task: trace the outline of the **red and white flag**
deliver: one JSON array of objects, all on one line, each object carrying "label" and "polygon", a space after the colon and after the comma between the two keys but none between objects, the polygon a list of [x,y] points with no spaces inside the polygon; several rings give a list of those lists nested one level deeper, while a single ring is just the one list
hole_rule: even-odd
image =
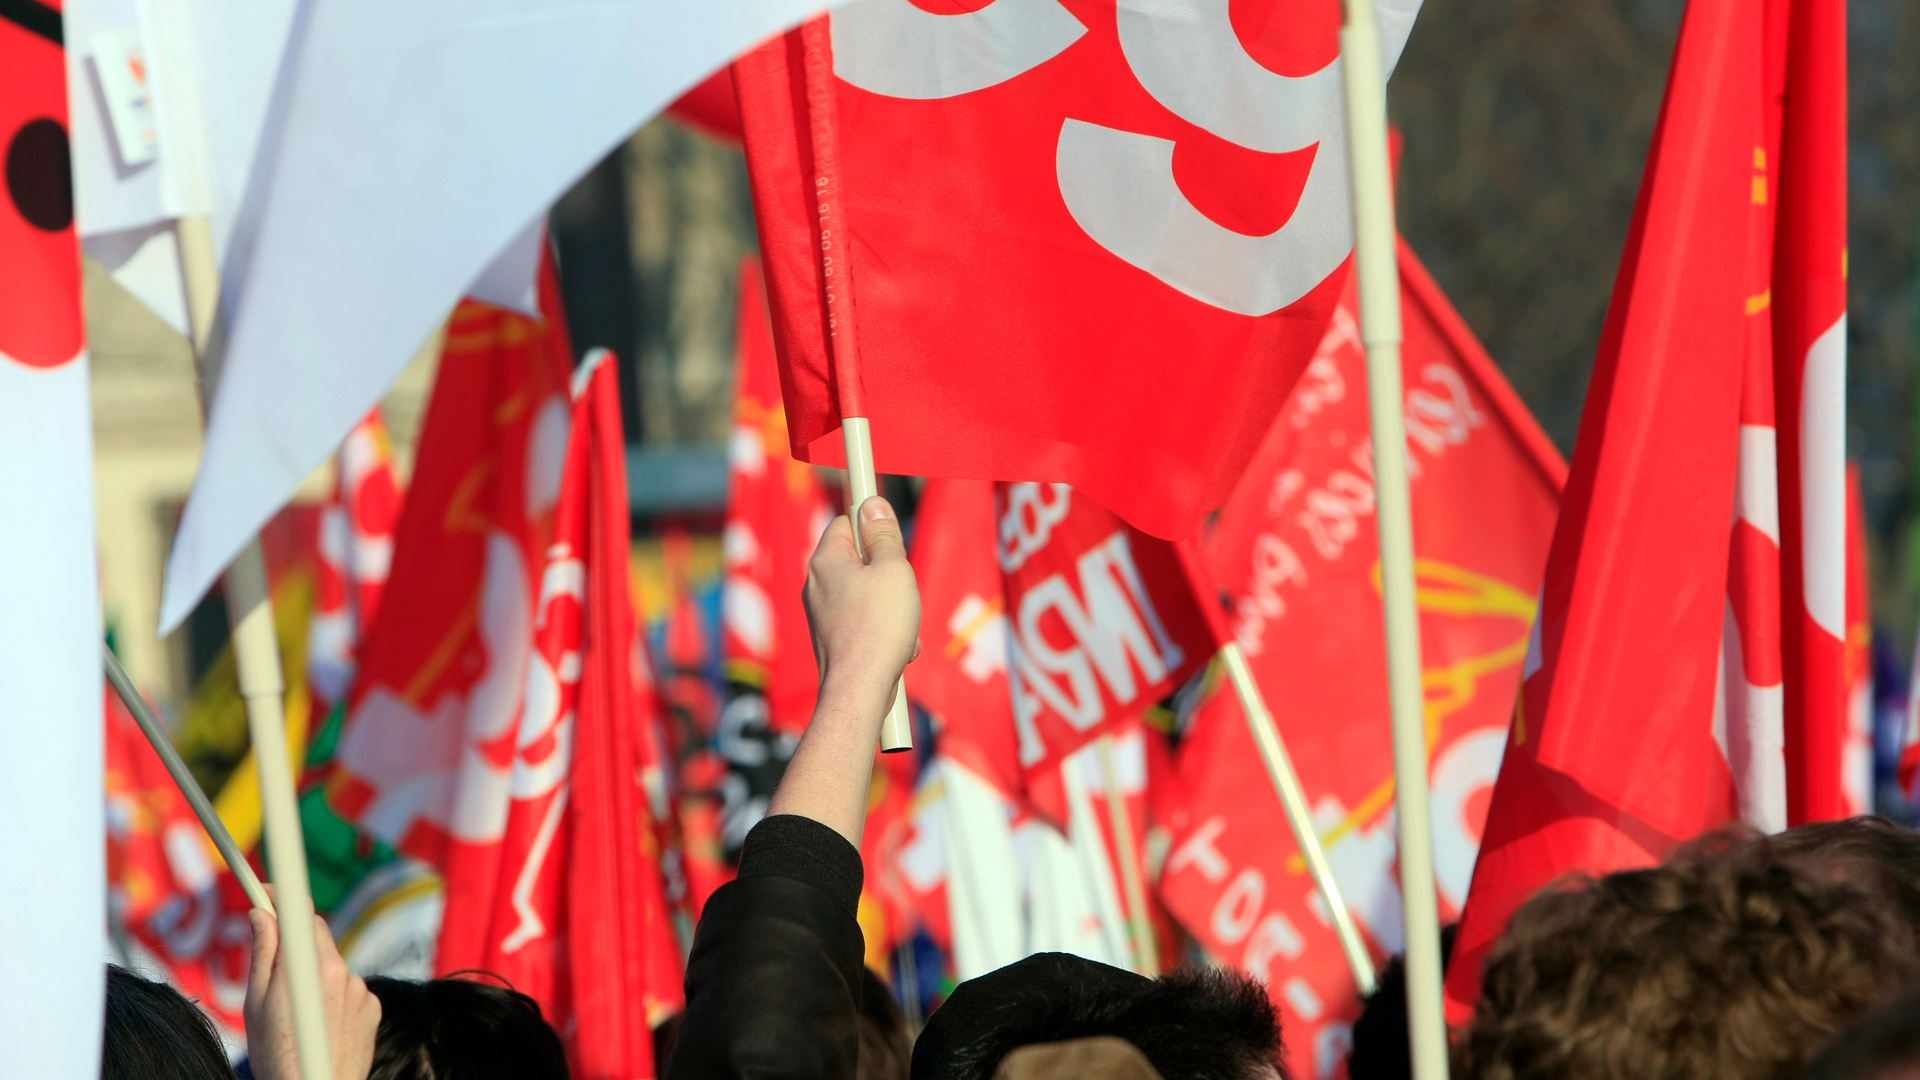
[{"label": "red and white flag", "polygon": [[23,1076],[97,1076],[103,996],[99,955],[108,897],[103,864],[85,853],[98,852],[103,830],[101,728],[92,721],[101,702],[101,618],[94,536],[92,442],[78,241],[74,233],[61,1],[9,5],[0,15],[0,143],[6,147],[5,183],[0,185],[0,503],[7,523],[0,531],[0,714],[7,728],[6,764],[0,768],[0,816],[15,824],[0,874],[0,956],[5,958],[8,988],[0,991],[9,1070]]},{"label": "red and white flag", "polygon": [[727,679],[759,690],[766,698],[770,728],[795,735],[806,727],[815,704],[818,674],[801,595],[811,554],[833,513],[813,467],[792,458],[758,259],[743,258],[739,275],[734,423],[729,446],[730,481],[723,546],[725,576],[722,587],[723,655]]},{"label": "red and white flag", "polygon": [[926,483],[916,513],[911,557],[922,598],[921,656],[913,663],[909,691],[931,714],[937,728],[939,754],[963,765],[1010,800],[1018,797],[1023,787],[1008,681],[1008,631],[1001,571],[996,554],[997,523],[992,482],[934,478]]},{"label": "red and white flag", "polygon": [[1068,484],[1004,483],[995,486],[996,550],[1006,605],[1007,679],[1011,697],[1016,757],[1027,801],[1059,828],[1070,820],[1066,794],[1060,787],[1059,767],[1069,756],[1165,698],[1210,662],[1224,636],[1224,624],[1192,543],[1172,543],[1146,535]]},{"label": "red and white flag", "polygon": [[[653,702],[640,699],[633,666],[639,654],[628,582],[629,513],[617,376],[607,351],[592,354],[575,376],[571,430],[552,538],[541,566],[524,702],[518,721],[496,876],[463,882],[450,871],[445,931],[437,968],[443,972],[474,968],[496,973],[540,1001],[547,1018],[568,1037],[574,1071],[584,1077],[627,1078],[653,1076],[652,1026],[683,1005],[680,958],[660,874],[658,836],[642,774],[644,725],[654,714]],[[474,955],[454,953],[448,943],[478,940]]]},{"label": "red and white flag", "polygon": [[1846,726],[1841,757],[1843,809],[1847,817],[1875,813],[1875,695],[1873,635],[1867,530],[1857,462],[1847,464],[1847,549]]},{"label": "red and white flag", "polygon": [[1722,630],[1728,621],[1729,524],[1736,517],[1749,334],[1749,254],[1765,238],[1755,226],[1756,150],[1763,131],[1763,11],[1735,0],[1696,0],[1687,11],[1587,400],[1514,720],[1448,974],[1449,1011],[1460,1020],[1478,996],[1481,965],[1512,911],[1543,885],[1567,871],[1600,873],[1654,862],[1673,846],[1740,811],[1720,711]]},{"label": "red and white flag", "polygon": [[345,699],[352,684],[360,644],[375,620],[391,568],[395,532],[405,492],[394,464],[391,441],[378,406],[351,431],[336,456],[337,482],[322,512],[319,529],[314,609],[308,633],[308,680],[322,722],[328,709]]},{"label": "red and white flag", "polygon": [[251,960],[252,935],[247,916],[251,904],[236,878],[226,866],[159,757],[117,695],[108,690],[105,704],[106,778],[106,857],[112,926],[124,932],[125,938],[116,942],[128,966],[150,978],[164,979],[198,1004],[214,1022],[224,1042],[237,1047],[245,1045],[243,1007]]},{"label": "red and white flag", "polygon": [[[734,69],[796,457],[840,464],[841,410],[828,348],[827,302],[836,295],[857,309],[865,410],[881,472],[1066,482],[1157,537],[1189,536],[1225,498],[1317,345],[1343,285],[1352,238],[1336,19],[1301,17],[1272,1],[1235,7],[1195,0],[1143,4],[1074,0],[962,4],[941,15],[907,0],[868,0],[745,54]],[[1386,70],[1391,70],[1413,24],[1419,0],[1378,2]],[[814,129],[837,146],[830,176],[815,169]],[[821,236],[821,214],[838,216],[849,236]],[[829,82],[817,103],[807,91],[808,67]],[[822,206],[815,193],[828,182],[841,198]]]},{"label": "red and white flag", "polygon": [[[1403,930],[1394,831],[1390,713],[1384,681],[1385,640],[1378,612],[1378,553],[1365,364],[1350,288],[1321,346],[1204,545],[1212,577],[1230,597],[1229,625],[1275,714],[1344,896],[1378,956],[1401,951]],[[1497,774],[1565,475],[1565,463],[1409,248],[1402,245],[1403,371],[1430,754],[1436,870],[1443,918],[1453,918],[1465,900],[1491,788]],[[1331,1077],[1342,1066],[1359,1003],[1351,971],[1289,830],[1235,696],[1223,688],[1202,707],[1179,751],[1173,797],[1155,800],[1170,846],[1157,889],[1173,913],[1212,955],[1263,978],[1283,1015],[1294,1076]]]},{"label": "red and white flag", "polygon": [[1845,423],[1847,260],[1847,90],[1846,5],[1844,0],[1792,0],[1787,20],[1772,19],[1769,31],[1785,35],[1784,110],[1781,127],[1771,298],[1780,461],[1779,471],[1789,824],[1837,818],[1848,813],[1843,785],[1846,720],[1846,568]]},{"label": "red and white flag", "polygon": [[[396,533],[392,572],[382,604],[387,613],[370,631],[326,795],[337,812],[371,834],[439,868],[447,878],[449,910],[473,906],[460,890],[497,878],[516,732],[533,638],[535,605],[559,496],[571,414],[567,390],[573,359],[559,311],[557,284],[548,265],[541,281],[545,323],[469,300],[452,317],[417,456],[410,494]],[[479,939],[464,925],[448,925],[441,947],[449,955],[478,956]]]}]

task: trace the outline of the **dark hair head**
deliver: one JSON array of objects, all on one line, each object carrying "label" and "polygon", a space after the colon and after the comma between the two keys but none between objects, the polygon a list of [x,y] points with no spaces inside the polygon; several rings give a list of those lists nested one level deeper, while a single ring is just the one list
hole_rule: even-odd
[{"label": "dark hair head", "polygon": [[1687,846],[1661,867],[1570,881],[1538,893],[1518,910],[1487,959],[1478,1011],[1457,1044],[1457,1076],[1474,1080],[1680,1080],[1700,1077],[1757,1080],[1794,1077],[1828,1036],[1920,973],[1914,932],[1884,895],[1814,874],[1757,834],[1720,833]]},{"label": "dark hair head", "polygon": [[570,1080],[564,1046],[533,998],[501,985],[456,977],[421,982],[375,977],[366,980],[368,988],[380,999],[382,1011],[369,1080]]},{"label": "dark hair head", "polygon": [[885,981],[870,969],[864,969],[859,1008],[859,1048],[857,1080],[908,1080],[912,1050],[913,1036],[899,1005]]},{"label": "dark hair head", "polygon": [[[1404,956],[1396,954],[1380,970],[1374,992],[1363,999],[1361,1012],[1352,1025],[1352,1047],[1348,1061],[1348,1080],[1410,1080],[1412,1073]],[[1458,923],[1443,926],[1440,936],[1442,971],[1446,971],[1457,935]]]},{"label": "dark hair head", "polygon": [[1067,954],[1042,953],[961,985],[930,1018],[913,1051],[913,1080],[991,1080],[1002,1059],[1019,1046],[1116,1035],[1137,1047],[1166,1080],[1247,1080],[1281,1068],[1282,1045],[1278,1014],[1263,988],[1248,976],[1225,969],[1185,968],[1155,980]]},{"label": "dark hair head", "polygon": [[1781,856],[1803,862],[1818,875],[1882,892],[1899,907],[1909,925],[1920,931],[1920,832],[1897,825],[1882,817],[1865,816],[1801,825],[1771,838],[1774,848]]},{"label": "dark hair head", "polygon": [[1903,1080],[1920,1075],[1920,990],[1910,990],[1843,1030],[1813,1061],[1805,1074],[1805,1080]]},{"label": "dark hair head", "polygon": [[107,967],[107,980],[101,1080],[233,1080],[235,1075],[209,1018],[194,1004],[168,984],[148,980],[110,963]]}]

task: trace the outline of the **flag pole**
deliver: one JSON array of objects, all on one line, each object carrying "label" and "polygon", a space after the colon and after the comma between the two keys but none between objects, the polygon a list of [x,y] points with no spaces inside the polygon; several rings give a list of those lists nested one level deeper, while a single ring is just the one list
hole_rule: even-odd
[{"label": "flag pole", "polygon": [[1097,741],[1105,782],[1105,797],[1129,913],[1128,924],[1135,943],[1136,971],[1149,978],[1158,978],[1160,966],[1151,919],[1148,912],[1142,872],[1131,819],[1116,768],[1115,741],[1111,734],[1103,734]]},{"label": "flag pole", "polygon": [[1325,851],[1310,815],[1304,792],[1276,724],[1237,641],[1227,641],[1219,654],[1298,846],[1325,903],[1361,995],[1371,994],[1378,984],[1373,962],[1326,858]]},{"label": "flag pole", "polygon": [[257,876],[179,754],[167,732],[134,685],[110,647],[102,643],[104,669],[108,680],[163,763],[178,789],[188,802],[206,832],[241,885],[252,906],[274,913],[275,908]]},{"label": "flag pole", "polygon": [[[257,536],[249,541],[226,571],[224,579],[240,693],[244,700],[259,779],[268,869],[276,890],[280,953],[285,958],[300,1073],[305,1080],[333,1080],[319,977],[313,903],[285,731],[282,674],[263,554]],[[191,214],[175,223],[182,277],[188,302],[204,420],[210,413],[223,350],[216,331],[219,290],[218,266],[209,218]]]},{"label": "flag pole", "polygon": [[1405,925],[1409,1044],[1415,1080],[1445,1080],[1448,1074],[1437,900],[1430,821],[1429,769],[1403,407],[1400,290],[1389,161],[1384,71],[1372,0],[1344,0],[1345,16],[1341,37],[1355,224],[1355,258],[1359,289],[1361,330],[1366,352],[1394,757],[1400,869]]},{"label": "flag pole", "polygon": [[[825,15],[806,22],[801,29],[818,221],[819,249],[825,296],[825,337],[834,375],[846,451],[850,518],[857,550],[865,557],[860,508],[867,499],[880,494],[864,398],[850,258],[850,240],[837,178],[837,138],[830,33]],[[881,749],[887,753],[912,750],[911,724],[903,677],[898,684],[881,732]]]}]

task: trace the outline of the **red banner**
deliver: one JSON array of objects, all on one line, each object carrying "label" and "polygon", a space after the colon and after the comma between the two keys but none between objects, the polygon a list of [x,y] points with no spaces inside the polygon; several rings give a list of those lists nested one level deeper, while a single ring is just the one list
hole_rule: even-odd
[{"label": "red banner", "polygon": [[1068,756],[1169,695],[1210,661],[1223,637],[1215,604],[1190,546],[1156,539],[1129,525],[1084,494],[1062,484],[1019,483],[995,485],[996,550],[1006,604],[1008,664],[1017,758],[1030,802],[1057,825],[1065,825],[1066,811],[1056,792],[1058,765]]},{"label": "red banner", "polygon": [[[1402,928],[1392,816],[1393,782],[1365,365],[1349,290],[1327,337],[1219,519],[1205,549],[1214,580],[1231,596],[1230,625],[1275,715],[1347,901],[1380,956],[1401,950]],[[1403,366],[1433,787],[1435,851],[1443,913],[1450,916],[1464,902],[1490,789],[1498,767],[1566,466],[1411,251],[1402,245]],[[1235,696],[1223,688],[1203,707],[1177,757],[1180,798],[1155,801],[1172,841],[1158,887],[1169,908],[1213,955],[1265,979],[1284,1019],[1294,1076],[1338,1076],[1358,1002],[1352,975],[1284,818]]]},{"label": "red banner", "polygon": [[[1271,1],[1228,7],[1188,0],[1148,5],[1082,0],[963,5],[948,14],[893,0],[848,6],[743,56],[734,69],[796,457],[839,464],[841,409],[828,348],[830,301],[857,309],[861,387],[882,472],[1068,482],[1155,536],[1188,536],[1225,499],[1321,337],[1343,283],[1352,243],[1335,9],[1328,4],[1305,16]],[[1389,71],[1407,37],[1417,4],[1383,4],[1381,27]],[[815,159],[816,134],[835,151],[824,172]],[[826,219],[844,220],[847,236],[822,235]]]}]

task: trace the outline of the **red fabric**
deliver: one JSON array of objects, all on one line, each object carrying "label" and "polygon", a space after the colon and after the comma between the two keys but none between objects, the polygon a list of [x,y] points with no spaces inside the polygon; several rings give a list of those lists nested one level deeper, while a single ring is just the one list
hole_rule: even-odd
[{"label": "red fabric", "polygon": [[[448,882],[448,911],[481,910],[491,901],[507,807],[517,721],[531,646],[539,578],[552,532],[570,413],[566,389],[573,358],[559,314],[557,282],[548,263],[541,272],[541,294],[546,323],[474,302],[463,302],[451,320],[413,474],[412,490],[398,527],[392,571],[379,619],[370,631],[326,796],[339,814],[373,834],[439,867]],[[453,919],[442,932],[442,956],[478,958],[485,921]]]},{"label": "red fabric", "polygon": [[1780,502],[1789,811],[1790,824],[1844,816],[1841,751],[1846,723],[1844,472],[1847,200],[1847,101],[1846,8],[1844,0],[1793,0],[1789,19],[1772,298],[1774,355],[1780,432]]},{"label": "red fabric", "polygon": [[628,509],[617,375],[610,359],[594,368],[575,395],[569,444],[552,540],[543,567],[524,709],[519,721],[497,878],[448,892],[447,927],[469,919],[485,921],[481,952],[473,957],[454,955],[443,945],[436,967],[444,973],[472,967],[494,972],[540,1001],[547,1018],[568,1037],[574,1074],[592,1079],[654,1076],[650,1025],[682,1005],[679,958],[659,874],[657,837],[643,784],[641,738],[652,705],[635,694],[635,625],[627,579]]},{"label": "red fabric", "polygon": [[1007,674],[1007,623],[1000,568],[995,555],[996,526],[993,485],[987,481],[931,479],[922,492],[915,523],[911,557],[922,596],[921,653],[908,670],[908,691],[931,712],[938,726],[940,754],[961,763],[1012,799],[1018,798],[1022,783]]},{"label": "red fabric", "polygon": [[[0,147],[6,148],[7,181],[0,185],[0,355],[32,368],[56,367],[79,355],[84,343],[79,245],[73,226],[73,197],[67,129],[68,115],[66,57],[59,43],[43,38],[8,20],[0,19]],[[50,0],[49,6],[59,12],[62,0]]]},{"label": "red fabric", "polygon": [[[1402,935],[1392,816],[1393,770],[1378,573],[1365,364],[1350,287],[1319,350],[1218,519],[1204,549],[1213,579],[1230,597],[1229,623],[1274,713],[1355,916],[1380,955],[1401,950]],[[1463,903],[1505,737],[1565,475],[1564,462],[1411,251],[1400,248],[1406,396],[1422,639],[1431,740],[1435,843],[1442,912],[1449,918]],[[1201,709],[1176,759],[1179,797],[1158,803],[1172,842],[1157,888],[1174,915],[1213,955],[1265,979],[1284,1018],[1293,1076],[1325,1076],[1342,1058],[1340,1036],[1359,1010],[1351,971],[1320,904],[1233,692],[1224,683]]]},{"label": "red fabric", "polygon": [[709,135],[737,142],[743,138],[739,107],[730,70],[722,68],[698,84],[667,107],[667,114]]},{"label": "red fabric", "polygon": [[309,685],[318,716],[323,717],[347,694],[358,658],[359,644],[376,619],[390,571],[395,533],[405,492],[394,464],[390,439],[380,407],[376,406],[350,432],[336,456],[337,483],[323,509],[319,529],[314,608],[309,627],[308,660]]},{"label": "red fabric", "polygon": [[252,934],[246,917],[250,905],[235,876],[228,870],[159,757],[115,693],[107,689],[105,707],[106,861],[110,900],[116,922],[126,927],[133,959],[151,975],[154,969],[213,1019],[225,1037],[244,1041],[243,1005],[250,966]]},{"label": "red fabric", "polygon": [[1486,952],[1515,908],[1543,884],[1568,871],[1604,872],[1653,862],[1672,845],[1732,815],[1731,780],[1713,729],[1738,442],[1747,294],[1742,274],[1750,241],[1755,137],[1761,126],[1762,11],[1734,0],[1698,0],[1687,12],[1594,373],[1547,570],[1536,636],[1448,976],[1449,1010],[1460,1020],[1474,1001]]},{"label": "red fabric", "polygon": [[795,735],[806,728],[816,701],[818,673],[802,599],[809,558],[832,515],[826,492],[811,466],[792,459],[758,260],[748,256],[741,264],[736,346],[736,397],[730,451],[730,478],[724,542],[723,653],[727,678],[760,689],[767,699],[770,727]]},{"label": "red fabric", "polygon": [[[1068,482],[1156,537],[1187,537],[1224,500],[1318,342],[1347,275],[1346,207],[1294,214],[1315,171],[1340,168],[1326,147],[1344,152],[1337,116],[1319,137],[1262,153],[1182,118],[1147,89],[1122,50],[1112,0],[1068,0],[1045,7],[1079,36],[1057,53],[983,88],[883,93],[833,79],[837,169],[818,170],[805,67],[857,59],[818,56],[827,34],[796,30],[745,55],[733,67],[796,457],[841,465],[840,400],[828,344],[827,302],[858,313],[859,377],[881,472]],[[1242,28],[1243,49],[1308,74],[1334,58],[1337,20],[1272,19]],[[1116,239],[1110,230],[1162,218],[1189,230],[1161,245]],[[1094,165],[1095,143],[1158,159],[1129,172]],[[836,51],[870,14],[852,8],[833,14]],[[989,53],[1037,38],[1025,28],[997,38]],[[842,215],[846,238],[820,236],[821,218]],[[1250,57],[1206,55],[1190,67],[1215,69]],[[868,57],[906,46],[890,38],[865,47]],[[1243,273],[1220,269],[1255,248]],[[822,206],[814,196],[826,184],[842,196]],[[838,260],[828,278],[821,253]]]},{"label": "red fabric", "polygon": [[1067,809],[1057,796],[1058,765],[1068,756],[1170,694],[1211,660],[1223,635],[1215,599],[1185,547],[1140,533],[1086,495],[1061,484],[996,484],[997,548],[1008,621],[1009,673],[1017,755],[1028,797],[1042,814],[1064,829]]},{"label": "red fabric", "polygon": [[1846,817],[1874,813],[1874,718],[1873,635],[1867,530],[1857,462],[1847,464],[1847,548],[1846,725],[1841,753],[1843,810]]}]

